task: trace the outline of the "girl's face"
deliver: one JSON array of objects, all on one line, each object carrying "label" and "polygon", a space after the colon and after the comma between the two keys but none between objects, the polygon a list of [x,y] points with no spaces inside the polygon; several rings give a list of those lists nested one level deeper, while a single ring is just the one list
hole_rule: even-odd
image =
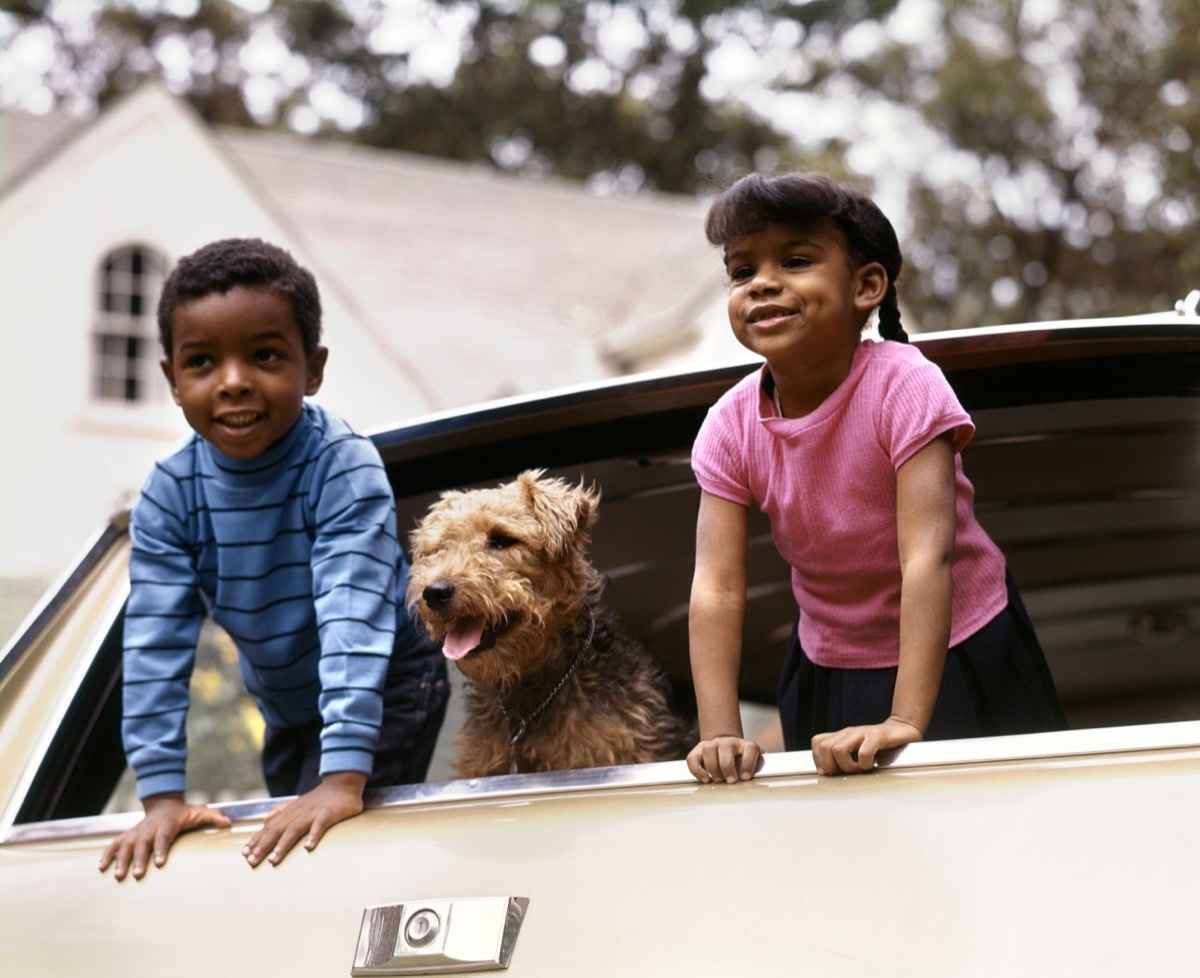
[{"label": "girl's face", "polygon": [[846,370],[871,309],[881,301],[880,278],[886,291],[886,272],[876,263],[855,269],[845,249],[843,236],[830,222],[802,224],[774,224],[731,243],[726,254],[729,286],[728,314],[734,334],[742,345],[765,358],[773,372],[805,371],[845,362]]},{"label": "girl's face", "polygon": [[191,427],[230,458],[253,459],[284,437],[298,420],[305,395],[315,394],[320,387],[326,355],[324,346],[307,355],[290,303],[268,290],[238,286],[225,293],[213,293],[178,306],[173,315],[172,358],[161,363],[176,401]]}]

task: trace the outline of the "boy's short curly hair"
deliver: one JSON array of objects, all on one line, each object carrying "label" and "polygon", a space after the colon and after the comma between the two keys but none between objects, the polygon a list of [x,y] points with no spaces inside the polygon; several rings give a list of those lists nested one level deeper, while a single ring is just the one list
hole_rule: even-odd
[{"label": "boy's short curly hair", "polygon": [[173,315],[179,306],[215,293],[223,294],[238,286],[263,289],[278,295],[291,305],[306,354],[314,352],[320,341],[322,312],[319,291],[314,276],[297,262],[285,249],[256,238],[230,238],[213,242],[180,259],[165,281],[158,305],[157,316],[160,342],[168,361],[172,358]]},{"label": "boy's short curly hair", "polygon": [[877,262],[886,270],[889,281],[887,293],[879,308],[879,326],[882,337],[905,341],[907,336],[901,324],[896,285],[903,263],[898,241],[893,225],[869,196],[822,173],[790,173],[768,178],[753,172],[739,179],[713,201],[706,219],[705,230],[709,241],[727,251],[732,242],[765,229],[772,224],[803,224],[823,220],[829,220],[844,237],[849,257],[859,266]]}]

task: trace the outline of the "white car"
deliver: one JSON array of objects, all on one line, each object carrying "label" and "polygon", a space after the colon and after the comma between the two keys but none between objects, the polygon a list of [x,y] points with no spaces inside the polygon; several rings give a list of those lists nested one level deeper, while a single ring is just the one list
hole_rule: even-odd
[{"label": "white car", "polygon": [[[117,520],[0,654],[0,964],[4,976],[334,976],[509,972],[515,977],[809,975],[829,976],[1200,975],[1200,834],[1200,318],[1187,310],[1124,319],[977,329],[914,339],[944,369],[978,426],[964,459],[982,521],[1006,554],[1041,638],[1072,729],[1059,733],[910,745],[864,776],[817,777],[808,752],[768,753],[758,778],[738,785],[698,785],[681,762],[429,783],[375,792],[364,815],[334,827],[316,850],[250,870],[239,851],[275,802],[265,799],[223,804],[234,826],[181,836],[166,868],[119,884],[96,868],[102,848],[141,813],[104,814],[125,767],[119,740],[121,620],[129,539]],[[706,408],[752,365],[685,374],[660,374],[501,402],[406,423],[376,434],[407,529],[443,488],[497,484],[530,467],[599,485],[604,495],[591,553],[610,581],[605,599],[669,670],[680,703],[690,702],[685,626],[698,495],[687,451]],[[772,703],[786,629],[794,616],[786,575],[762,523],[752,533],[743,696],[748,705]]]}]

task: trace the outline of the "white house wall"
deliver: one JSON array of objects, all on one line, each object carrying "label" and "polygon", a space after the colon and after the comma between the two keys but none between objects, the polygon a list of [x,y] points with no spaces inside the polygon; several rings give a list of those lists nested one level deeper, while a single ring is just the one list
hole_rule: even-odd
[{"label": "white house wall", "polygon": [[[290,249],[321,278],[320,270],[290,239],[282,223],[263,209],[217,150],[207,132],[178,103],[156,88],[147,88],[114,107],[0,201],[0,307],[9,365],[3,395],[7,423],[0,430],[0,443],[6,471],[0,490],[0,578],[50,578],[59,572],[113,509],[130,501],[153,462],[187,431],[178,410],[166,395],[157,405],[101,403],[92,398],[92,329],[99,263],[108,252],[123,245],[140,244],[159,250],[170,262],[211,240],[231,236],[261,236]],[[332,351],[328,379],[319,399],[363,427],[427,410],[429,405],[388,363],[353,321],[336,294],[324,294],[326,340]]]},{"label": "white house wall", "polygon": [[157,250],[170,262],[210,241],[228,236],[260,236],[286,247],[313,271],[321,287],[329,365],[320,400],[362,430],[380,427],[426,411],[674,363],[725,357],[712,348],[733,346],[724,317],[720,264],[702,235],[703,203],[673,194],[603,199],[566,180],[529,181],[467,164],[258,131],[211,130],[179,99],[149,85],[116,104],[42,160],[31,138],[24,177],[0,195],[0,308],[10,367],[2,395],[7,418],[0,441],[7,468],[0,494],[0,641],[5,637],[5,603],[15,580],[48,580],[59,573],[114,508],[130,503],[151,465],[187,432],[163,385],[158,404],[101,403],[92,398],[94,308],[101,260],[116,248],[138,244]]}]

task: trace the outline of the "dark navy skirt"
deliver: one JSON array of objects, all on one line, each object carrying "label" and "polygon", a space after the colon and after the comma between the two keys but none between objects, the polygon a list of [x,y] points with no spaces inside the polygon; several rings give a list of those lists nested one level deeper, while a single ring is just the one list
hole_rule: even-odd
[{"label": "dark navy skirt", "polygon": [[[937,702],[925,740],[941,740],[1065,729],[1066,722],[1041,646],[1010,574],[1007,578],[1008,607],[973,635],[949,649]],[[777,694],[785,744],[788,750],[809,750],[813,735],[854,726],[878,723],[890,716],[897,668],[849,669],[822,667],[811,662],[799,644],[797,629],[792,630]]]},{"label": "dark navy skirt", "polygon": [[[367,783],[368,788],[417,783],[424,780],[447,709],[449,690],[445,661],[441,651],[430,646],[428,654],[420,656],[393,656],[385,682],[382,728],[375,749],[374,766]],[[262,769],[269,794],[274,797],[302,794],[319,785],[320,739],[322,724],[318,723],[289,729],[266,726],[262,756]]]}]

